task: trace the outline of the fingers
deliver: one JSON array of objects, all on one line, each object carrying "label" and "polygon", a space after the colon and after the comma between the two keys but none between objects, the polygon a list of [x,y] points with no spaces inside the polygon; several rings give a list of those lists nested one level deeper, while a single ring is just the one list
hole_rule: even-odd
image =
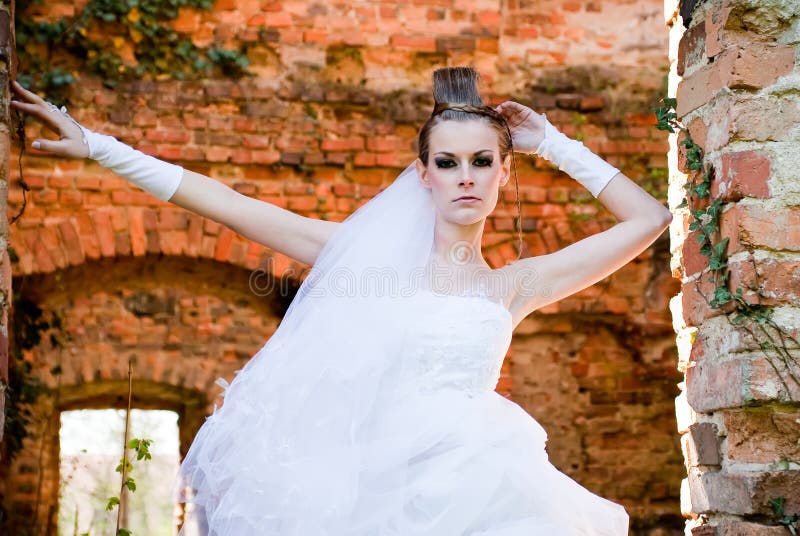
[{"label": "fingers", "polygon": [[60,153],[59,149],[63,149],[63,144],[62,140],[56,141],[44,139],[37,139],[32,142],[31,147],[34,149],[50,153]]},{"label": "fingers", "polygon": [[41,104],[10,100],[10,106],[15,109],[39,119],[47,128],[59,134],[61,133],[60,125],[53,113],[46,107]]},{"label": "fingers", "polygon": [[531,110],[530,109],[516,102],[512,101],[505,101],[496,107],[495,110],[501,114],[507,119],[511,118],[516,114],[523,113],[527,110]]},{"label": "fingers", "polygon": [[530,108],[514,101],[505,101],[498,106],[500,112],[510,113],[521,112],[526,110]]},{"label": "fingers", "polygon": [[531,118],[539,116],[534,110],[529,107],[513,101],[506,101],[499,106],[500,110],[499,111],[509,120],[519,123],[523,122]]},{"label": "fingers", "polygon": [[10,105],[14,108],[23,112],[28,113],[32,115],[39,115],[39,112],[43,111],[40,105],[16,100],[10,101]]},{"label": "fingers", "polygon": [[37,94],[30,91],[23,87],[18,81],[14,80],[12,84],[12,89],[16,93],[24,98],[28,102],[35,103],[41,105],[47,105],[46,101],[37,95]]},{"label": "fingers", "polygon": [[87,156],[88,149],[79,143],[69,139],[54,140],[42,139],[37,139],[32,142],[31,147],[36,150],[58,156],[73,158],[82,158]]},{"label": "fingers", "polygon": [[34,93],[26,89],[18,82],[14,80],[12,87],[17,95],[24,100],[11,100],[10,104],[12,108],[35,117],[43,123],[45,127],[62,136],[65,125],[63,114],[57,111],[52,109],[52,105]]}]

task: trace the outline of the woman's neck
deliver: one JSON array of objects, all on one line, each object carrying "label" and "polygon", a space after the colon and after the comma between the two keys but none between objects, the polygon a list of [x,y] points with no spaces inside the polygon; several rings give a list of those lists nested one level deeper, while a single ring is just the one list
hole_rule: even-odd
[{"label": "woman's neck", "polygon": [[437,219],[434,232],[431,260],[438,266],[466,270],[480,268],[490,268],[482,256],[482,236],[485,223],[485,218],[476,223],[467,225],[455,224]]}]

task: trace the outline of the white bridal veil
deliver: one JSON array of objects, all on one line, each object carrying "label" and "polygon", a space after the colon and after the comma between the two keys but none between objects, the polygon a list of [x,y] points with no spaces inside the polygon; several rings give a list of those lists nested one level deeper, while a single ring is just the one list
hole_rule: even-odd
[{"label": "white bridal veil", "polygon": [[[236,376],[224,393],[225,403],[203,424],[182,464],[178,481],[180,499],[192,502],[200,523],[222,528],[220,534],[245,532],[247,526],[268,527],[270,517],[280,510],[284,530],[287,518],[296,520],[298,534],[314,534],[314,513],[335,516],[352,508],[355,501],[370,501],[376,518],[402,506],[403,464],[394,462],[414,455],[403,448],[403,441],[381,427],[380,416],[398,402],[399,374],[396,356],[402,336],[397,297],[410,294],[421,286],[433,243],[434,207],[429,190],[422,186],[413,162],[386,188],[340,223],[325,245],[275,333]],[[380,473],[381,483],[397,481],[398,496],[386,493],[388,486],[373,495],[359,485]],[[350,525],[337,532],[328,518],[326,529],[337,535],[358,529]],[[242,497],[249,497],[253,504],[242,504]],[[266,458],[270,471],[263,470]]]}]

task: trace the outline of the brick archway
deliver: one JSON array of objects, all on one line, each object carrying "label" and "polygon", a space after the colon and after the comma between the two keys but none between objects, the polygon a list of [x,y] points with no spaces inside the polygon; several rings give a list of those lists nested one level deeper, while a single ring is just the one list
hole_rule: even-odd
[{"label": "brick archway", "polygon": [[21,530],[28,524],[56,533],[59,480],[58,421],[61,411],[80,408],[125,407],[127,400],[127,371],[130,358],[133,374],[134,407],[145,409],[171,409],[179,414],[180,451],[184,455],[203,419],[222,401],[215,381],[221,376],[229,381],[274,332],[295,288],[289,285],[287,296],[276,290],[262,297],[252,292],[248,283],[250,272],[243,268],[201,259],[149,255],[88,262],[52,273],[33,274],[16,279],[20,300],[27,300],[60,319],[60,326],[47,332],[41,343],[23,356],[33,366],[32,372],[48,389],[32,409],[34,420],[21,452],[7,470],[8,493],[4,506],[11,514],[10,527]]},{"label": "brick archway", "polygon": [[251,270],[268,264],[276,277],[289,276],[296,278],[307,266],[281,254],[245,240],[229,229],[219,224],[173,206],[144,207],[138,206],[110,206],[80,211],[64,216],[31,221],[31,226],[13,230],[11,238],[12,245],[19,260],[14,264],[17,277],[40,273],[49,273],[96,260],[153,255],[184,256],[191,258],[212,260]]}]

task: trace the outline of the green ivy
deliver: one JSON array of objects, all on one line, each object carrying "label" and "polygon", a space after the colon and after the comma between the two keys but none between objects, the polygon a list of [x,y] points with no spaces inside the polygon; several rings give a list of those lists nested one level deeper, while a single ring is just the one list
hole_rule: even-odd
[{"label": "green ivy", "polygon": [[784,510],[785,500],[784,496],[776,498],[770,499],[770,505],[773,512],[777,519],[777,522],[787,528],[793,536],[797,536],[797,530],[800,525],[800,512],[793,515],[787,515]]},{"label": "green ivy", "polygon": [[[48,390],[40,379],[34,375],[32,364],[24,359],[24,352],[32,349],[39,345],[48,332],[50,344],[54,347],[59,347],[63,344],[54,333],[61,332],[61,318],[56,315],[47,316],[39,306],[15,293],[12,309],[10,327],[11,344],[9,346],[9,381],[4,387],[6,415],[2,458],[10,460],[21,450],[34,416],[31,410],[37,399]],[[61,374],[61,368],[55,365],[49,372],[54,375]]]},{"label": "green ivy", "polygon": [[[686,136],[678,145],[685,148],[686,165],[689,171],[689,178],[683,186],[685,193],[684,198],[676,208],[688,208],[690,215],[689,231],[697,231],[696,239],[700,247],[700,253],[708,258],[709,282],[714,283],[714,290],[709,300],[701,291],[710,308],[725,309],[726,317],[735,326],[740,327],[751,335],[784,385],[786,392],[790,391],[785,379],[767,351],[772,350],[778,355],[793,382],[800,386],[800,379],[793,369],[800,365],[800,360],[791,354],[790,349],[800,349],[800,343],[771,319],[772,308],[758,304],[751,304],[743,298],[744,288],[730,289],[729,281],[730,273],[725,251],[729,242],[729,238],[720,239],[720,218],[724,203],[719,199],[710,200],[711,182],[714,176],[713,166],[704,164],[704,154],[701,147],[693,142],[688,131],[677,119],[676,107],[678,102],[673,98],[663,98],[660,106],[654,109],[657,129],[674,133],[680,130]],[[748,289],[763,297],[757,287]],[[698,205],[706,205],[702,208],[693,208]],[[791,348],[786,345],[791,342]]]},{"label": "green ivy", "polygon": [[[90,0],[80,13],[69,19],[62,19],[55,22],[35,21],[27,14],[29,6],[42,4],[43,0],[18,0],[15,23],[20,76],[20,82],[29,87],[34,86],[59,105],[66,102],[67,88],[77,81],[77,75],[66,70],[59,62],[80,63],[88,73],[101,78],[105,87],[114,88],[121,82],[142,79],[196,79],[214,75],[215,71],[226,77],[237,78],[250,75],[246,70],[249,65],[246,48],[231,50],[218,47],[202,48],[195,46],[188,37],[173,30],[167,23],[177,17],[179,8],[210,9],[214,0]],[[124,43],[131,43],[136,64],[127,64],[116,50]],[[96,31],[102,25],[103,32]]]}]

